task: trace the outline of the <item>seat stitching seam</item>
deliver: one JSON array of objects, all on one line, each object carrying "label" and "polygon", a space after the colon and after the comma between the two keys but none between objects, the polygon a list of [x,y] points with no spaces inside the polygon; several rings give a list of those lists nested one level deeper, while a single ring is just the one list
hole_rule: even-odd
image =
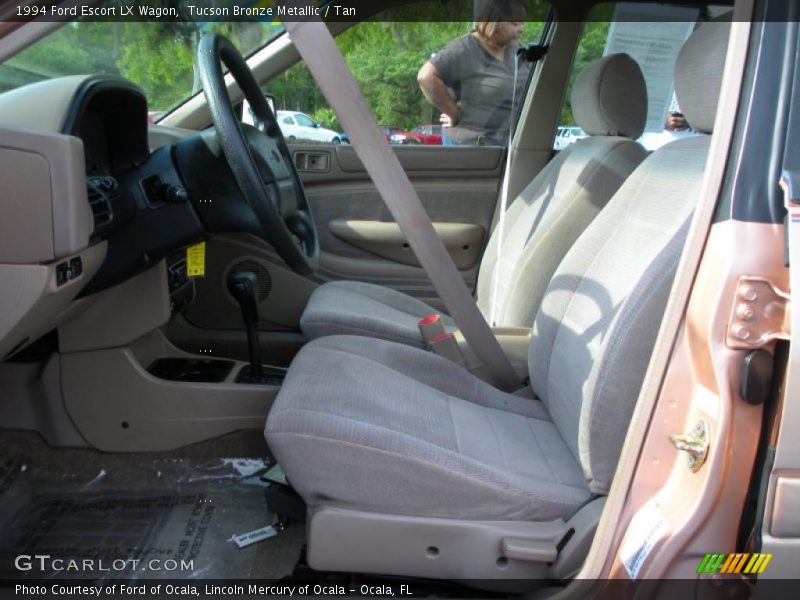
[{"label": "seat stitching seam", "polygon": [[536,434],[536,433],[528,419],[526,417],[526,424],[536,444],[539,449],[540,454],[544,460],[547,467],[550,473],[552,479],[561,483],[560,479],[556,476],[554,471],[546,454]]},{"label": "seat stitching seam", "polygon": [[455,425],[455,421],[453,417],[452,408],[452,399],[448,395],[447,400],[447,404],[448,414],[450,418],[451,423],[453,427],[455,443],[456,443],[456,449],[459,454],[463,454],[462,449],[459,433],[457,428]]},{"label": "seat stitching seam", "polygon": [[488,424],[497,445],[501,457],[502,463],[505,469],[510,471],[509,465],[505,450],[501,442],[497,432],[495,428],[493,420],[490,413],[486,409],[486,407],[482,407],[485,414],[485,419]]}]

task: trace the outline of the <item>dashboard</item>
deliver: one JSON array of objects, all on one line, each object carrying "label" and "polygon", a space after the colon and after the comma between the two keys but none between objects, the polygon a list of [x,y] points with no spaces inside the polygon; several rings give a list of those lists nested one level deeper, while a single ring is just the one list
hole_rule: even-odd
[{"label": "dashboard", "polygon": [[63,133],[78,137],[83,141],[86,173],[87,198],[92,210],[94,225],[93,241],[108,240],[108,254],[101,268],[81,292],[81,296],[89,295],[119,283],[152,266],[178,249],[203,238],[204,229],[189,199],[176,166],[171,146],[160,148],[151,154],[148,142],[147,100],[140,89],[124,79],[106,76],[86,78],[76,90],[63,124]]},{"label": "dashboard", "polygon": [[146,98],[141,90],[129,81],[113,76],[71,76],[37,83],[0,94],[0,177],[4,182],[3,218],[0,222],[0,361],[11,356],[82,311],[100,291],[109,290],[165,262],[164,280],[170,291],[187,283],[179,264],[185,248],[203,239],[207,232],[187,192],[175,156],[175,143],[189,132],[167,136],[162,147],[150,151]]}]

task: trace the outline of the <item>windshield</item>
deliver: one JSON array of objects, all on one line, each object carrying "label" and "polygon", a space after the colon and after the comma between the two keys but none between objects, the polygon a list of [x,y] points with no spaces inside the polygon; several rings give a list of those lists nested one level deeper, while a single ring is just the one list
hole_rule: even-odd
[{"label": "windshield", "polygon": [[283,25],[277,22],[190,22],[168,21],[133,22],[91,22],[79,20],[65,25],[0,65],[0,93],[31,83],[67,75],[90,74],[112,74],[122,76],[140,86],[144,91],[148,100],[151,117],[157,118],[185,101],[201,89],[199,73],[195,68],[195,52],[197,43],[203,34],[216,31],[228,37],[245,56],[252,54],[283,32]]}]

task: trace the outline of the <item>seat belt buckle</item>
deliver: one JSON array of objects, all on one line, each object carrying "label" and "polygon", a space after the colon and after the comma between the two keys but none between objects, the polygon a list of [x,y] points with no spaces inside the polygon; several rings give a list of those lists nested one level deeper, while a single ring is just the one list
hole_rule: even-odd
[{"label": "seat belt buckle", "polygon": [[419,329],[426,347],[430,348],[430,344],[432,340],[446,333],[440,314],[432,314],[419,320],[418,325]]},{"label": "seat belt buckle", "polygon": [[434,353],[460,365],[464,365],[465,361],[454,335],[445,331],[440,314],[432,314],[418,321],[418,325],[424,341],[427,348]]}]

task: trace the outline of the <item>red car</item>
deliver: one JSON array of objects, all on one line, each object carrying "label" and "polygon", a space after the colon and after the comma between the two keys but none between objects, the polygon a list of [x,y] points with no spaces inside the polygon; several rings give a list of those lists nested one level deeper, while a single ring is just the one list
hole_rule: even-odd
[{"label": "red car", "polygon": [[394,126],[381,126],[389,142],[393,144],[400,144],[409,145],[413,144],[432,145],[442,145],[442,126],[429,124],[420,126],[409,132]]},{"label": "red car", "polygon": [[392,138],[401,139],[405,139],[404,136],[412,135],[410,133],[405,131],[401,127],[392,125],[379,125],[379,126],[384,134],[387,141],[391,143],[409,143],[404,141],[397,141]]},{"label": "red car", "polygon": [[426,124],[414,129],[412,133],[419,140],[418,143],[429,145],[442,145],[442,125]]},{"label": "red car", "polygon": [[442,145],[441,126],[431,125],[424,125],[417,128],[412,131],[406,131],[399,127],[382,125],[381,128],[386,138],[391,144],[414,145],[420,144],[435,145]]}]

